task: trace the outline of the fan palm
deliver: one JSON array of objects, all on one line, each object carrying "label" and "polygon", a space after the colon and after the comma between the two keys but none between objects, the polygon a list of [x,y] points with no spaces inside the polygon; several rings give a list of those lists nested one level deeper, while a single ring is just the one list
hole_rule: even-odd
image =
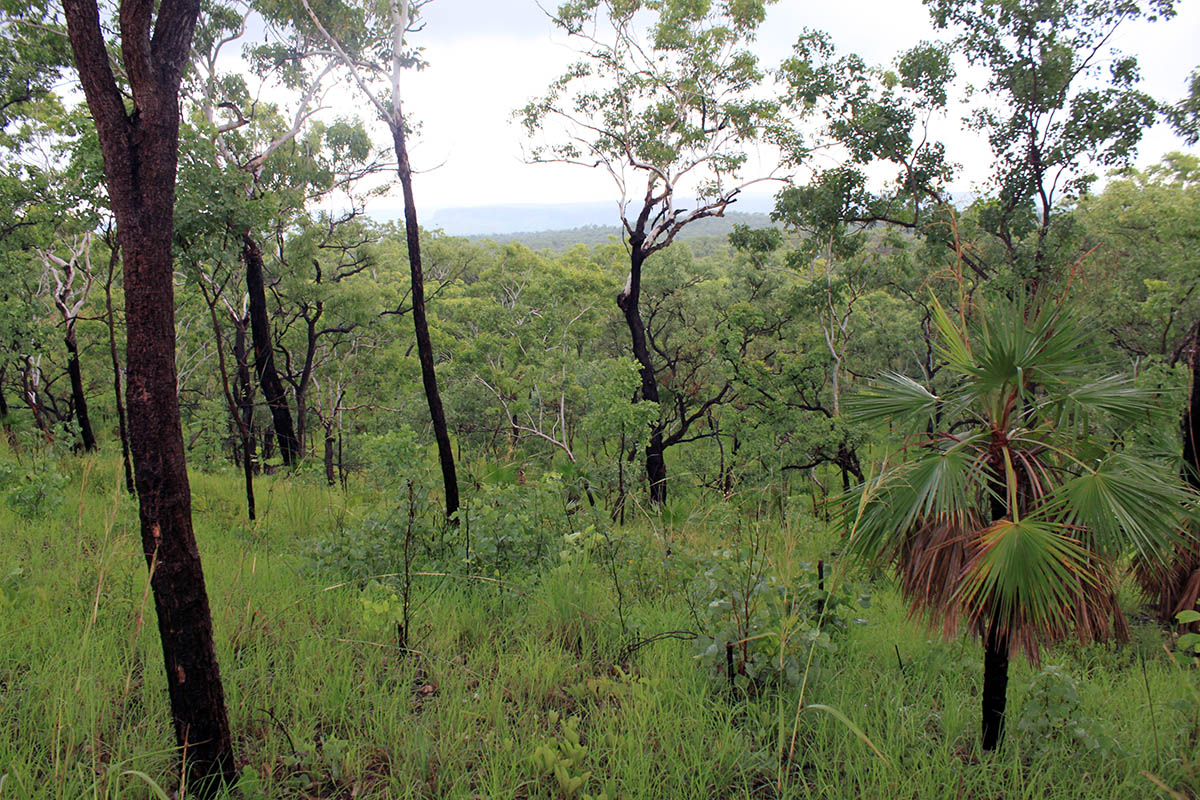
[{"label": "fan palm", "polygon": [[994,749],[1002,736],[1011,647],[1018,646],[1035,662],[1039,646],[1075,633],[1083,640],[1126,634],[1124,620],[1114,597],[1116,561],[1130,551],[1152,560],[1175,543],[1187,494],[1168,468],[1125,451],[1115,425],[1144,420],[1154,407],[1149,396],[1120,375],[1092,379],[1094,345],[1073,315],[1058,307],[1027,315],[1021,305],[1009,304],[989,312],[978,309],[979,325],[952,320],[941,306],[934,307],[939,349],[952,385],[939,394],[904,376],[886,373],[847,407],[861,421],[889,419],[912,425],[912,434],[881,470],[848,496],[849,552],[863,560],[895,563],[910,608],[952,636],[964,625],[980,635],[985,645],[982,730],[983,749]]}]

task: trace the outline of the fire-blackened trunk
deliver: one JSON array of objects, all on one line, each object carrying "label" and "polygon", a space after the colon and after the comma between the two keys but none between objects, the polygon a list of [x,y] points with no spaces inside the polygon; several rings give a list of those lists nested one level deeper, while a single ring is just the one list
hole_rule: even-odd
[{"label": "fire-blackened trunk", "polygon": [[[624,314],[631,336],[633,353],[640,366],[641,388],[639,400],[648,402],[659,403],[659,395],[655,373],[650,357],[645,328],[639,309],[641,270],[645,257],[641,251],[641,237],[635,236],[631,239],[631,271],[626,289],[618,297],[617,302]],[[663,428],[655,423],[645,450],[646,468],[650,500],[654,504],[665,503],[667,473],[664,455]]]},{"label": "fire-blackened trunk", "polygon": [[131,112],[114,78],[95,0],[63,0],[72,51],[100,142],[109,197],[124,258],[127,337],[127,401],[143,550],[150,572],[176,738],[183,759],[187,793],[208,798],[236,779],[236,767],[215,651],[208,600],[191,518],[190,494],[176,388],[172,242],[180,110],[178,92],[200,8],[200,0],[174,0],[160,4],[124,2],[120,7],[121,54],[132,97]]},{"label": "fire-blackened trunk", "polygon": [[459,504],[459,496],[454,459],[445,416],[437,384],[432,346],[426,316],[423,273],[418,222],[412,185],[412,173],[406,147],[403,119],[397,114],[391,125],[395,152],[398,160],[398,173],[403,195],[406,238],[411,279],[412,313],[423,384],[437,446],[444,485],[447,519],[454,521]]},{"label": "fire-blackened trunk", "polygon": [[89,417],[79,361],[78,350],[73,321],[68,323],[65,343],[68,355],[68,373],[70,381],[75,418],[79,429],[83,450],[90,453],[96,449],[96,443]]},{"label": "fire-blackened trunk", "polygon": [[266,303],[263,256],[261,248],[249,231],[243,234],[242,258],[246,271],[246,281],[251,333],[254,351],[254,362],[256,374],[271,415],[276,437],[284,464],[290,466],[296,463],[300,456],[299,447],[285,391],[275,367],[274,352]]}]

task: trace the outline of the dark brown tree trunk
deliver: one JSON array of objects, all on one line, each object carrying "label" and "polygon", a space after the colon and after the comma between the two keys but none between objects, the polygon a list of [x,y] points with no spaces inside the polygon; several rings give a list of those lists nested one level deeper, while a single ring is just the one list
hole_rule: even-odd
[{"label": "dark brown tree trunk", "polygon": [[248,319],[233,319],[235,328],[234,351],[237,368],[235,383],[235,392],[241,411],[242,421],[246,431],[245,458],[247,467],[252,474],[256,471],[254,459],[255,449],[253,384],[252,386],[246,347],[246,331]]},{"label": "dark brown tree trunk", "polygon": [[299,381],[294,383],[296,402],[297,441],[302,452],[306,452],[307,428],[307,408],[306,403],[307,391],[311,383],[314,370],[316,349],[320,335],[317,330],[316,326],[323,312],[323,303],[318,301],[316,314],[310,319],[306,319],[306,341],[304,361]]},{"label": "dark brown tree trunk", "polygon": [[256,375],[271,414],[276,437],[284,465],[293,466],[300,458],[299,448],[285,391],[274,364],[274,352],[266,304],[263,257],[261,248],[250,233],[246,231],[243,235],[242,257],[245,266],[251,333],[255,355],[254,360]]},{"label": "dark brown tree trunk", "polygon": [[109,339],[110,356],[113,374],[113,385],[126,488],[131,495],[136,492],[129,448],[126,412],[123,399],[121,369],[115,332],[116,322],[112,300],[112,286],[115,276],[116,265],[120,251],[118,243],[109,239],[110,234],[106,232],[106,236],[110,249],[109,269],[105,286],[106,317]]},{"label": "dark brown tree trunk", "polygon": [[9,418],[9,409],[4,391],[3,382],[6,370],[6,366],[0,366],[0,422],[7,437],[9,438],[10,444],[14,444]]},{"label": "dark brown tree trunk", "polygon": [[422,379],[431,417],[444,483],[447,519],[454,523],[459,505],[459,497],[454,458],[436,378],[433,353],[426,316],[423,273],[417,216],[412,184],[412,175],[406,147],[403,118],[397,113],[391,124],[395,152],[398,160],[398,173],[403,195],[406,237],[411,276],[412,310],[419,361],[421,366]]},{"label": "dark brown tree trunk", "polygon": [[[641,250],[641,237],[635,235],[631,240],[631,270],[627,290],[618,295],[617,303],[623,312],[631,335],[633,353],[640,365],[641,389],[639,400],[659,403],[659,394],[654,369],[650,359],[644,324],[639,310],[641,268],[645,258]],[[654,504],[661,504],[666,501],[667,487],[667,473],[665,463],[662,425],[655,424],[645,450],[646,466],[650,501]]]},{"label": "dark brown tree trunk", "polygon": [[1181,421],[1182,453],[1184,465],[1184,478],[1194,488],[1200,491],[1200,325],[1193,340],[1190,362],[1191,382],[1189,400]]},{"label": "dark brown tree trunk", "polygon": [[38,371],[31,356],[26,355],[24,359],[25,366],[22,377],[23,381],[24,397],[33,417],[35,425],[49,441],[53,441],[53,436],[44,418],[44,410],[39,399],[36,387],[39,381]]},{"label": "dark brown tree trunk", "polygon": [[327,483],[331,487],[336,485],[335,464],[335,439],[331,428],[327,427],[325,431],[324,440],[324,464]]},{"label": "dark brown tree trunk", "polygon": [[68,372],[71,388],[75,418],[79,428],[82,443],[82,447],[85,452],[93,452],[96,448],[96,442],[90,422],[78,355],[78,350],[73,321],[68,321],[65,342],[68,355]]},{"label": "dark brown tree trunk", "polygon": [[124,258],[127,334],[127,401],[131,419],[130,434],[144,555],[149,567],[176,737],[182,758],[187,792],[208,798],[236,780],[236,767],[214,644],[208,600],[191,518],[190,495],[176,388],[172,246],[179,117],[178,91],[200,8],[199,0],[121,3],[119,18],[122,60],[133,97],[132,113],[126,110],[125,100],[113,77],[95,0],[63,0],[72,50],[101,146],[109,197]]},{"label": "dark brown tree trunk", "polygon": [[1009,640],[1007,634],[1001,632],[1000,625],[994,620],[989,626],[985,639],[984,676],[982,698],[982,748],[986,751],[994,750],[1002,740],[1004,729],[1009,660]]}]

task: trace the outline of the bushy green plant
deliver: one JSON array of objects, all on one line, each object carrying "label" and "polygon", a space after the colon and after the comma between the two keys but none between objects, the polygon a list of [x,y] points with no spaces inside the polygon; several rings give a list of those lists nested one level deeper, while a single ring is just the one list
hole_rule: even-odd
[{"label": "bushy green plant", "polygon": [[[1200,656],[1200,633],[1188,632],[1180,636],[1177,645],[1180,650],[1189,654]],[[1200,610],[1189,609],[1183,611],[1176,615],[1177,622],[1181,625],[1187,625],[1200,622]]]},{"label": "bushy green plant", "polygon": [[1077,682],[1062,666],[1048,665],[1038,673],[1027,696],[1017,728],[1024,738],[1026,747],[1039,757],[1058,752],[1064,743],[1071,745],[1073,750],[1082,749],[1105,756],[1112,755],[1119,751],[1119,746],[1112,738],[1099,731],[1095,722],[1084,715],[1081,707]]},{"label": "bushy green plant", "polygon": [[[374,512],[356,524],[339,527],[313,542],[309,551],[310,564],[319,573],[343,580],[378,578],[385,581],[403,570],[405,537],[409,522],[401,511]],[[428,555],[436,538],[434,531],[437,522],[427,514],[419,514],[413,522],[418,534],[412,538],[421,543],[420,552]]]},{"label": "bushy green plant", "polygon": [[469,549],[465,557],[468,567],[475,571],[488,574],[506,574],[511,571],[532,568],[552,558],[557,559],[563,537],[571,533],[571,519],[561,476],[555,473],[547,473],[537,480],[525,483],[505,484],[483,484],[468,500],[465,514],[469,535]]},{"label": "bushy green plant", "polygon": [[41,464],[25,469],[8,462],[0,462],[0,489],[7,505],[23,518],[37,518],[47,515],[62,504],[64,490],[69,478],[59,470],[54,462],[44,460]]},{"label": "bushy green plant", "polygon": [[558,735],[542,743],[535,749],[530,758],[535,769],[539,774],[552,779],[558,790],[558,796],[570,798],[580,796],[585,800],[607,800],[615,795],[604,790],[595,795],[580,792],[592,781],[593,770],[583,771],[583,766],[588,757],[589,749],[582,742],[579,730],[580,718],[572,716],[560,721],[559,712],[550,711],[547,721],[549,726],[559,728]]},{"label": "bushy green plant", "polygon": [[694,579],[689,596],[701,632],[696,641],[697,657],[715,678],[721,677],[738,687],[755,692],[776,685],[799,685],[808,671],[819,666],[811,649],[832,654],[846,629],[855,604],[866,605],[866,597],[854,598],[849,585],[842,581],[822,583],[812,564],[799,563],[799,576],[788,579],[773,571],[761,547],[754,545],[712,552],[709,562]]}]

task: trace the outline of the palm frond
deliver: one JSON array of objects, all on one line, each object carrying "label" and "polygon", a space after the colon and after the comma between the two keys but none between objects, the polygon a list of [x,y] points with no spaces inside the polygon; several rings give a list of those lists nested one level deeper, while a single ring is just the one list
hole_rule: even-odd
[{"label": "palm frond", "polygon": [[920,428],[936,411],[941,399],[914,380],[898,373],[890,372],[882,375],[865,391],[846,398],[844,406],[847,411],[856,421],[868,422],[891,418],[902,419]]},{"label": "palm frond", "polygon": [[[1081,609],[1078,604],[1081,592],[1107,594],[1109,590],[1104,579],[1104,571],[1093,555],[1060,524],[1033,515],[1017,521],[1001,519],[979,532],[977,541],[967,545],[975,552],[966,567],[955,598],[968,618],[979,625],[995,620],[1029,649],[1040,639],[1058,640],[1074,627]],[[1036,648],[1030,655],[1036,657]]]},{"label": "palm frond", "polygon": [[932,317],[941,340],[935,344],[935,348],[940,355],[946,359],[951,369],[960,373],[969,373],[974,365],[967,333],[963,330],[951,319],[935,295],[932,299]]},{"label": "palm frond", "polygon": [[1074,388],[1054,399],[1042,407],[1059,407],[1063,413],[1086,414],[1093,412],[1104,412],[1127,422],[1137,421],[1147,413],[1156,410],[1152,394],[1139,387],[1125,375],[1111,375]]},{"label": "palm frond", "polygon": [[898,465],[867,481],[844,498],[842,504],[843,521],[850,532],[848,547],[860,558],[876,562],[892,560],[900,550],[910,532],[926,524],[925,520],[936,515],[964,515],[976,505],[976,497],[987,482],[972,446],[978,437],[951,439],[922,448],[919,458]]},{"label": "palm frond", "polygon": [[1125,553],[1132,548],[1142,559],[1152,562],[1161,559],[1165,553],[1179,542],[1181,525],[1195,511],[1190,511],[1192,497],[1175,477],[1154,463],[1115,454],[1098,463],[1095,467],[1063,482],[1046,500],[1046,513],[1053,515],[1064,523],[1080,528],[1089,547],[1099,554],[1113,556]]}]

